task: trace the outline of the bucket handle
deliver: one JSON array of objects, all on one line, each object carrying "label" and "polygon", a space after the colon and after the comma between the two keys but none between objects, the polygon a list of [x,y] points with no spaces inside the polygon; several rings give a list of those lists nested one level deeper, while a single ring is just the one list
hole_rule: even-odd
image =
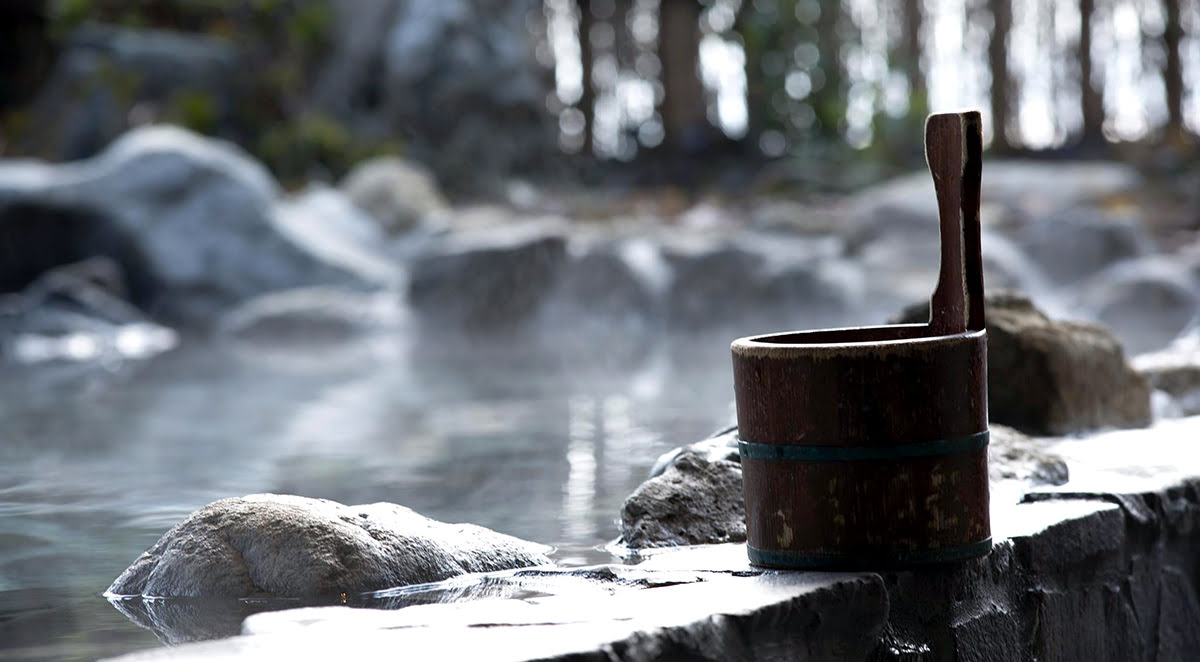
[{"label": "bucket handle", "polygon": [[929,327],[935,335],[952,335],[985,328],[979,210],[980,206],[982,137],[980,112],[974,110],[929,115],[925,128],[925,153],[928,166],[933,178],[939,213],[940,233],[940,265],[938,282],[931,298]]}]

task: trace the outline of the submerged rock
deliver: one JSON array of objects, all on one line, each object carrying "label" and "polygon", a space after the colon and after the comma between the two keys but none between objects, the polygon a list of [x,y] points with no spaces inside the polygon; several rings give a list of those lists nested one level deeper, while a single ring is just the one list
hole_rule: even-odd
[{"label": "submerged rock", "polygon": [[[1128,364],[1121,344],[1108,329],[1095,324],[1051,320],[1023,295],[1011,292],[998,292],[986,296],[985,310],[988,332],[988,399],[990,420],[1033,434],[1056,435],[1104,427],[1141,427],[1150,423],[1150,389],[1144,378]],[[914,323],[928,321],[928,303],[908,307],[895,321],[899,323]]]},{"label": "submerged rock", "polygon": [[113,582],[106,594],[114,596],[138,595],[148,597],[309,597],[368,591],[443,580],[458,575],[548,564],[545,547],[470,524],[448,524],[431,520],[401,506],[388,503],[347,506],[332,501],[285,495],[261,494],[217,501],[200,509],[172,528]]},{"label": "submerged rock", "polygon": [[736,444],[736,431],[729,431],[722,435],[678,451],[667,461],[659,473],[640,485],[624,503],[621,513],[621,542],[632,549],[744,541],[746,537],[744,500],[742,490],[742,472],[735,444],[731,458],[726,448],[729,443]]}]

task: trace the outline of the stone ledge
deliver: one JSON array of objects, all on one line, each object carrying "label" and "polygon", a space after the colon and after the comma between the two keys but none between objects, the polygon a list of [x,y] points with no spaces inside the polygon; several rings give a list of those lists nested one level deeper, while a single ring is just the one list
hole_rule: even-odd
[{"label": "stone ledge", "polygon": [[409,659],[563,660],[997,660],[1162,661],[1186,659],[1200,648],[1200,561],[1200,454],[1193,451],[1200,434],[1200,417],[1164,422],[1150,429],[1119,431],[1056,443],[1051,449],[1069,460],[1072,480],[1063,486],[1036,489],[1014,504],[1011,490],[994,491],[992,507],[995,547],[988,557],[965,563],[883,575],[762,571],[749,567],[743,545],[714,545],[653,552],[638,566],[517,570],[376,594],[377,599],[403,601],[423,592],[438,599],[471,601],[411,606],[391,611],[325,607],[256,614],[244,621],[243,636],[126,656],[123,660],[251,660],[265,657],[313,660],[400,651]]},{"label": "stone ledge", "polygon": [[227,660],[260,659],[319,660],[373,657],[383,650],[404,651],[406,658],[503,660],[532,660],[771,659],[781,652],[805,651],[805,660],[863,659],[872,648],[887,616],[887,599],[881,579],[875,575],[757,572],[748,573],[691,573],[692,581],[637,590],[615,590],[607,596],[556,596],[528,599],[484,599],[462,603],[419,605],[395,611],[364,610],[341,607],[324,607],[258,614],[246,620],[244,636],[127,656],[122,660]]}]

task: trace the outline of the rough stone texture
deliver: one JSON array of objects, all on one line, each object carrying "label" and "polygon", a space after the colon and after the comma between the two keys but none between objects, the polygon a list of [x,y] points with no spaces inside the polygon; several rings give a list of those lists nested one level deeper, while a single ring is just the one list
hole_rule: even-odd
[{"label": "rough stone texture", "polygon": [[[1144,378],[1128,365],[1120,342],[1105,328],[1094,324],[1050,320],[1023,295],[1011,292],[998,292],[986,296],[985,313],[988,331],[988,399],[990,419],[1032,434],[1050,435],[1063,434],[1109,426],[1135,427],[1150,423],[1150,389]],[[909,307],[897,319],[898,324],[928,321],[928,303]]]},{"label": "rough stone texture", "polygon": [[448,204],[432,175],[420,166],[397,157],[380,157],[362,162],[355,166],[341,182],[340,188],[354,203],[374,217],[383,229],[391,234],[411,229],[432,213],[447,208]]},{"label": "rough stone texture", "polygon": [[[742,541],[746,536],[742,478],[736,426],[719,431],[711,438],[664,453],[651,469],[650,476],[625,502],[621,516],[622,535],[618,542],[633,550],[646,548]],[[989,452],[989,478],[993,481],[1020,481],[1030,485],[1061,485],[1069,480],[1068,466],[1062,458],[1047,449],[1045,444],[1004,425],[992,425]]]},{"label": "rough stone texture", "polygon": [[327,596],[443,580],[458,575],[549,563],[544,547],[472,525],[435,522],[404,507],[387,503],[347,506],[332,501],[267,494],[220,500],[200,509],[170,530],[113,582],[106,593],[116,596],[173,597],[286,597]]},{"label": "rough stone texture", "polygon": [[989,459],[989,479],[993,482],[1005,480],[1022,480],[1034,485],[1060,485],[1069,481],[1069,469],[1064,459],[1046,449],[1046,443],[1032,439],[1012,428],[998,424],[990,424]]},{"label": "rough stone texture", "polygon": [[454,233],[439,245],[419,256],[412,262],[408,293],[410,304],[423,320],[447,330],[478,332],[513,329],[529,321],[552,290],[566,260],[566,241],[557,230],[537,224],[523,226]]},{"label": "rough stone texture", "polygon": [[[199,309],[205,305],[220,306],[272,290],[316,284],[350,284],[361,287],[382,285],[377,279],[392,270],[377,260],[359,263],[357,257],[371,253],[352,237],[337,237],[314,222],[312,213],[299,213],[304,200],[285,203],[281,211],[274,207],[279,187],[265,169],[231,144],[206,139],[176,127],[158,126],[130,131],[93,159],[59,165],[14,160],[0,164],[0,199],[30,208],[79,210],[71,215],[48,214],[44,217],[76,225],[95,219],[95,227],[88,230],[102,239],[97,245],[128,246],[127,250],[109,255],[119,261],[126,253],[137,257],[120,261],[127,272],[153,283],[149,288],[164,303]],[[32,232],[9,224],[1,232]],[[89,255],[68,255],[59,263],[78,260]]]},{"label": "rough stone texture", "polygon": [[685,450],[672,460],[663,473],[644,482],[624,503],[621,513],[621,542],[631,549],[744,541],[746,537],[745,514],[740,463],[723,459],[713,461],[704,453],[691,450]]}]

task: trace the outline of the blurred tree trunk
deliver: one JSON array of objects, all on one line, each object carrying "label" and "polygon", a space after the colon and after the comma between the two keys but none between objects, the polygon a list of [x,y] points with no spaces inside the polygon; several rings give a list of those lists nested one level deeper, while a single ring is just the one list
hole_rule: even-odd
[{"label": "blurred tree trunk", "polygon": [[660,7],[659,53],[662,69],[662,77],[665,93],[661,108],[664,130],[664,146],[671,150],[687,149],[698,128],[702,130],[707,120],[705,91],[698,74],[698,59],[700,35],[699,22],[701,7],[697,0],[662,0]]},{"label": "blurred tree trunk", "polygon": [[819,125],[816,129],[820,135],[830,139],[840,139],[842,125],[845,117],[846,101],[843,89],[843,68],[840,58],[842,43],[842,36],[839,29],[842,17],[842,0],[820,0],[820,15],[816,24],[818,35],[819,69],[823,79],[819,87],[814,80],[811,98]]},{"label": "blurred tree trunk", "polygon": [[1165,25],[1163,40],[1166,57],[1163,73],[1168,113],[1165,138],[1170,141],[1176,141],[1183,138],[1185,130],[1183,119],[1183,94],[1184,86],[1181,57],[1181,44],[1183,33],[1181,21],[1181,0],[1164,0],[1165,14]]},{"label": "blurred tree trunk", "polygon": [[899,48],[899,57],[907,78],[909,89],[909,115],[922,118],[929,113],[928,95],[925,77],[921,69],[921,44],[920,35],[923,19],[921,0],[902,0],[904,28]]},{"label": "blurred tree trunk", "polygon": [[1092,44],[1092,26],[1096,0],[1079,0],[1080,33],[1077,56],[1080,66],[1081,107],[1083,120],[1083,143],[1102,144],[1104,140],[1102,131],[1104,116],[1102,95],[1095,89],[1092,80],[1093,73]]},{"label": "blurred tree trunk", "polygon": [[778,31],[783,27],[777,15],[778,0],[772,3],[770,12],[753,8],[751,0],[744,0],[739,7],[734,29],[742,39],[745,56],[745,70],[747,85],[748,139],[755,142],[767,128],[773,128],[769,111],[770,89],[764,70],[763,58],[768,51],[777,45]]},{"label": "blurred tree trunk", "polygon": [[590,0],[578,0],[579,17],[579,40],[581,63],[581,95],[577,105],[584,116],[583,137],[581,153],[589,155],[593,153],[593,143],[595,100],[595,92],[593,80],[593,68],[595,56],[591,38],[591,34],[595,21],[590,4]]},{"label": "blurred tree trunk", "polygon": [[1010,151],[1012,147],[1008,135],[1012,105],[1011,94],[1012,86],[1008,64],[1008,39],[1012,26],[1012,8],[1009,0],[989,0],[989,5],[993,20],[993,28],[988,47],[988,59],[992,80],[990,91],[990,100],[993,128],[993,140],[991,149],[996,152]]}]

